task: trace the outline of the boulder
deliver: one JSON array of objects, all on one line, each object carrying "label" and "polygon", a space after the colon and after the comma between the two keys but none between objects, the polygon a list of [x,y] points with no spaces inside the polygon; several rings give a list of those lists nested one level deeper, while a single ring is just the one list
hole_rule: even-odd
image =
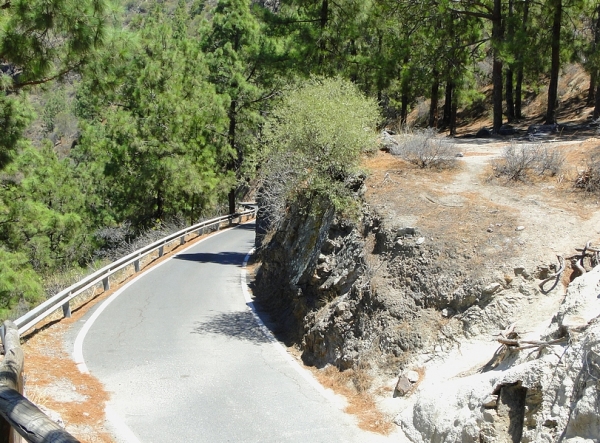
[{"label": "boulder", "polygon": [[395,388],[394,397],[407,395],[412,389],[413,385],[410,381],[407,376],[403,375],[402,374],[399,378]]},{"label": "boulder", "polygon": [[477,132],[475,136],[478,138],[489,138],[492,136],[492,132],[487,128],[483,127],[485,128],[482,128]]},{"label": "boulder", "polygon": [[518,130],[512,126],[510,125],[502,125],[498,131],[498,135],[508,136],[517,134]]}]

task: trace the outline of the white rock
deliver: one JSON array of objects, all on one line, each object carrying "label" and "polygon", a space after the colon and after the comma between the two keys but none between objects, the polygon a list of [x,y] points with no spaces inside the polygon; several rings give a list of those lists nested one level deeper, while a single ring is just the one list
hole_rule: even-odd
[{"label": "white rock", "polygon": [[489,394],[483,401],[483,406],[487,408],[494,408],[497,406],[498,396],[498,395]]},{"label": "white rock", "polygon": [[517,226],[515,230],[517,231],[521,231],[525,229],[525,227],[523,226]]},{"label": "white rock", "polygon": [[423,244],[425,240],[425,238],[424,237],[420,237],[416,240],[416,244],[419,245]]},{"label": "white rock", "polygon": [[587,327],[588,323],[586,319],[581,316],[577,315],[565,315],[561,323],[564,328],[572,330],[579,330]]},{"label": "white rock", "polygon": [[485,294],[492,294],[499,290],[501,288],[501,284],[496,282],[494,282],[484,288],[482,292]]},{"label": "white rock", "polygon": [[419,373],[413,370],[409,370],[411,371],[406,372],[406,378],[413,384],[418,382],[420,378]]},{"label": "white rock", "polygon": [[[490,393],[499,392],[502,400],[513,401],[510,396],[504,397],[501,390],[518,383],[526,390],[527,406],[522,441],[541,443],[556,441],[556,436],[561,436],[567,443],[591,443],[600,441],[600,393],[598,386],[600,368],[600,322],[588,321],[600,316],[600,266],[570,283],[563,302],[553,319],[547,331],[537,336],[543,341],[561,331],[560,326],[589,324],[579,333],[570,335],[569,342],[553,345],[543,352],[533,352],[521,351],[492,371],[472,373],[458,378],[449,373],[447,377],[434,376],[435,367],[428,369],[428,378],[422,381],[417,391],[412,394],[410,407],[404,408],[395,421],[402,424],[402,430],[409,440],[415,443],[436,442],[440,443],[473,442],[482,441],[480,436],[485,435],[485,441],[506,441],[506,431],[502,428],[506,423],[496,420],[494,407],[494,396]],[[499,297],[491,303],[506,301],[510,294],[505,297]],[[476,357],[484,363],[488,360],[482,355]]]},{"label": "white rock", "polygon": [[336,307],[336,313],[341,313],[347,310],[348,306],[346,302],[340,302]]}]

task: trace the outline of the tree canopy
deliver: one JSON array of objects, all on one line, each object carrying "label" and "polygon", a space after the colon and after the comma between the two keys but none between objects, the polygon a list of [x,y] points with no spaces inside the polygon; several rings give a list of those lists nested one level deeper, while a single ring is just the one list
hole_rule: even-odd
[{"label": "tree canopy", "polygon": [[[236,201],[256,178],[278,195],[292,195],[294,190],[330,194],[341,207],[348,202],[348,186],[361,152],[372,145],[375,125],[393,122],[405,125],[412,110],[418,110],[417,123],[453,135],[459,123],[459,110],[472,103],[493,118],[493,130],[523,119],[525,94],[541,93],[548,97],[544,121],[555,122],[561,108],[558,80],[565,63],[579,62],[590,75],[587,103],[600,117],[600,7],[590,0],[553,0],[546,2],[503,0],[428,0],[399,2],[395,0],[281,0],[277,2],[241,0],[167,0],[163,2],[84,0],[7,0],[0,4],[0,297],[0,315],[13,308],[26,309],[28,304],[43,296],[43,282],[52,275],[92,263],[106,243],[106,230],[125,230],[131,237],[174,218],[192,222],[209,213],[237,210]],[[493,86],[489,100],[483,88]]]}]

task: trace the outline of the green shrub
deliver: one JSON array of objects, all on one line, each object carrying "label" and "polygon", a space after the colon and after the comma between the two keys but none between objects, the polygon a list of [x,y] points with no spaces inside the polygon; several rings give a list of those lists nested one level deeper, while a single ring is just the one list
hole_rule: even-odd
[{"label": "green shrub", "polygon": [[376,127],[379,117],[378,107],[375,101],[364,97],[352,83],[338,78],[313,78],[284,95],[265,125],[261,139],[262,146],[261,189],[263,204],[275,223],[282,214],[287,200],[293,197],[293,193],[301,191],[306,195],[326,195],[337,209],[352,211],[352,199],[348,184],[352,175],[356,174],[361,153],[376,149]]}]

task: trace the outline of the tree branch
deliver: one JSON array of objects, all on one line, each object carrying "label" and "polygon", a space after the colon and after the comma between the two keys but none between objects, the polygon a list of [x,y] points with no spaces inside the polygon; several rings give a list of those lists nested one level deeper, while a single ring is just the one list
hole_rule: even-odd
[{"label": "tree branch", "polygon": [[469,16],[474,17],[481,18],[489,20],[493,20],[494,16],[491,14],[482,13],[482,12],[469,11],[450,9],[450,11],[455,13]]},{"label": "tree branch", "polygon": [[53,76],[41,79],[28,81],[26,82],[14,84],[12,89],[18,89],[22,88],[26,86],[32,86],[42,84],[56,79],[70,72],[78,67],[82,65],[83,61],[80,61],[74,65],[60,72]]}]

